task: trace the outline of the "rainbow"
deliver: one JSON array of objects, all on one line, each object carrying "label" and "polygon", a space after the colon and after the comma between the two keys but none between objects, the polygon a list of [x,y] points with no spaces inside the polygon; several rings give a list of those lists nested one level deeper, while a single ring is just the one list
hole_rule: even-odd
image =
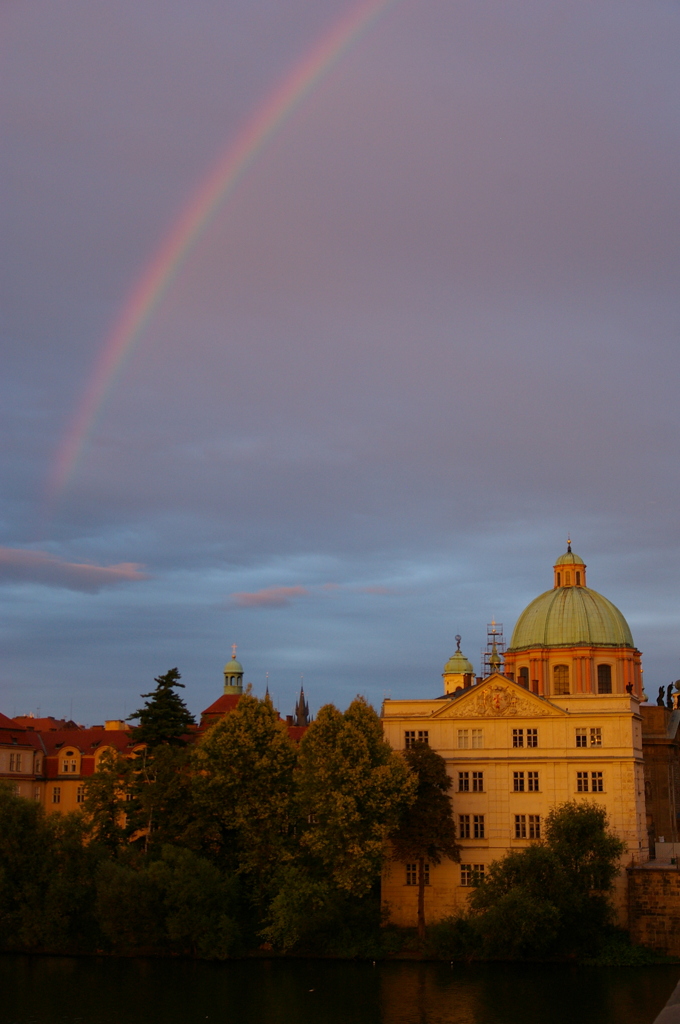
[{"label": "rainbow", "polygon": [[111,388],[127,357],[140,338],[191,249],[248,168],[282,127],[297,107],[353,43],[357,41],[396,0],[363,0],[338,21],[315,45],[311,51],[277,86],[218,160],[202,184],[195,192],[133,287],[104,344],[101,353],[71,422],[59,446],[48,480],[48,504],[53,505],[63,491],[73,474],[90,432]]}]

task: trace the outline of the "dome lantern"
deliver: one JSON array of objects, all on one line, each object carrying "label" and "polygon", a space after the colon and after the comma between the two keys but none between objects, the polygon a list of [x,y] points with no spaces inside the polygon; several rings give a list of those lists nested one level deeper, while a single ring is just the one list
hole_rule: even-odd
[{"label": "dome lantern", "polygon": [[243,693],[243,667],[236,659],[236,654],[237,644],[232,644],[232,660],[226,664],[223,671],[224,677],[224,693],[234,695]]},{"label": "dome lantern", "polygon": [[554,568],[554,587],[586,586],[586,566],[582,558],[572,551],[570,538],[568,538],[567,552],[557,558]]}]

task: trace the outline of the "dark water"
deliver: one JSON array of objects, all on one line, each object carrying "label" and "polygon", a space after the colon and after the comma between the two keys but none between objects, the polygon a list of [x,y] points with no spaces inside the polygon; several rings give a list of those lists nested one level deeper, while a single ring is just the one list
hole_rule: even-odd
[{"label": "dark water", "polygon": [[456,965],[409,963],[366,964],[323,961],[239,961],[217,964],[161,960],[112,960],[0,956],[0,1024],[213,1024],[651,1024],[680,978],[680,967],[594,969],[558,966]]}]

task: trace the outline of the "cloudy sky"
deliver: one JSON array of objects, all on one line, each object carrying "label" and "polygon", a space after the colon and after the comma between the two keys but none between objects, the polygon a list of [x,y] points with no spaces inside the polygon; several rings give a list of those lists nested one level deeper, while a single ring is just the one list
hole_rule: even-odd
[{"label": "cloudy sky", "polygon": [[290,713],[302,674],[311,703],[439,693],[441,668],[462,633],[464,651],[478,666],[487,623],[495,617],[509,634],[524,605],[552,584],[551,566],[570,536],[589,567],[588,583],[622,608],[644,657],[648,692],[680,675],[678,482],[680,333],[678,159],[680,155],[680,5],[674,0],[402,0],[387,4],[280,124],[202,231],[104,392],[70,472],[49,485],[114,326],[166,238],[223,156],[295,72],[361,8],[350,0],[7,0],[0,11],[2,163],[0,618],[0,711],[73,716],[86,724],[131,713],[156,675],[178,665],[194,713],[221,693],[221,670],[233,641],[257,694],[267,679],[282,713]]}]

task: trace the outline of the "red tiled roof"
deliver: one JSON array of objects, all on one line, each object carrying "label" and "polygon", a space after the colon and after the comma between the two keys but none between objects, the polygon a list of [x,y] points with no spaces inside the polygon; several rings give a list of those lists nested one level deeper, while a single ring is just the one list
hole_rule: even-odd
[{"label": "red tiled roof", "polygon": [[19,730],[24,732],[24,727],[18,724],[12,719],[0,713],[0,729],[11,729],[16,732]]},{"label": "red tiled roof", "polygon": [[24,716],[15,716],[13,722],[30,730],[43,731],[54,731],[60,729],[76,729],[80,727],[74,722],[63,719],[56,719],[51,716],[40,718],[36,718],[29,715]]},{"label": "red tiled roof", "polygon": [[202,712],[202,717],[208,715],[221,715],[233,711],[241,698],[241,694],[222,694],[215,702]]},{"label": "red tiled roof", "polygon": [[75,729],[40,732],[48,756],[53,756],[59,753],[66,747],[73,747],[84,755],[91,755],[100,747],[111,746],[122,752],[132,749],[135,745],[129,732],[120,730],[105,730],[102,726],[86,729]]}]

